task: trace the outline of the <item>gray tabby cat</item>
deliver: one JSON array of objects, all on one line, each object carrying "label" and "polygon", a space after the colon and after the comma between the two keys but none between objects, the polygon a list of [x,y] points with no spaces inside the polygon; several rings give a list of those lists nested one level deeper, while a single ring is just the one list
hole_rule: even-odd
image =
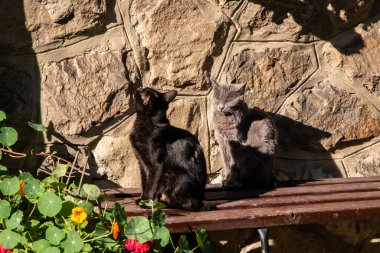
[{"label": "gray tabby cat", "polygon": [[276,130],[271,120],[264,112],[257,108],[250,109],[243,99],[245,84],[219,84],[213,81],[213,95],[212,99],[213,105],[213,124],[215,131],[215,136],[219,146],[223,160],[224,170],[224,174],[223,187],[230,187],[259,188],[266,187],[273,187],[275,184],[272,169],[275,157],[277,144],[276,135]]}]

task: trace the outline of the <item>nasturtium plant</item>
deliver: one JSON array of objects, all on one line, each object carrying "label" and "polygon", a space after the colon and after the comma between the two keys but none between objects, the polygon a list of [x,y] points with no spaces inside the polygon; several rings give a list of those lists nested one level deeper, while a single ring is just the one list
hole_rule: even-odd
[{"label": "nasturtium plant", "polygon": [[150,228],[150,222],[147,218],[139,216],[137,217],[133,217],[128,223],[125,228],[125,233],[129,239],[130,238],[137,240],[139,242],[143,243],[149,240],[153,237],[153,234]]},{"label": "nasturtium plant", "polygon": [[1,128],[0,129],[0,144],[1,144],[6,147],[7,147],[11,146],[15,144],[18,138],[18,134],[16,130],[14,128],[10,127],[3,127]]},{"label": "nasturtium plant", "polygon": [[45,238],[48,240],[51,245],[59,245],[59,244],[65,237],[65,232],[62,230],[54,226],[52,226],[47,229],[45,233]]},{"label": "nasturtium plant", "polygon": [[[0,250],[17,253],[70,253],[111,252],[122,253],[126,252],[160,253],[167,247],[173,246],[173,252],[182,253],[193,253],[198,247],[202,253],[210,253],[211,249],[205,230],[196,231],[196,236],[198,244],[195,248],[191,249],[185,235],[181,235],[178,246],[174,246],[169,230],[165,225],[165,219],[164,204],[151,200],[141,201],[140,205],[151,210],[151,214],[147,217],[137,216],[128,218],[123,206],[118,203],[114,203],[114,208],[104,208],[103,200],[107,199],[102,193],[98,186],[91,184],[85,184],[80,188],[74,181],[66,185],[66,176],[71,163],[62,163],[57,154],[53,154],[57,160],[51,174],[43,179],[37,179],[31,173],[20,171],[19,175],[13,170],[11,174],[5,165],[0,165]],[[27,155],[12,150],[11,146],[16,143],[18,135],[15,129],[5,126],[6,115],[0,110],[0,161],[5,154],[14,157],[23,157]],[[29,122],[29,126],[38,131],[47,131],[43,125]]]},{"label": "nasturtium plant", "polygon": [[51,192],[46,192],[41,195],[41,196],[38,201],[38,209],[41,214],[49,217],[53,217],[58,214],[62,207],[62,200],[55,193]]},{"label": "nasturtium plant", "polygon": [[20,187],[19,179],[16,177],[11,177],[13,178],[8,178],[4,179],[4,181],[0,183],[0,190],[3,195],[8,196],[16,194],[19,191]]},{"label": "nasturtium plant", "polygon": [[65,176],[65,175],[67,171],[70,166],[70,164],[65,164],[59,163],[53,171],[53,175],[57,177],[61,177]]},{"label": "nasturtium plant", "polygon": [[70,231],[68,232],[67,233],[66,240],[61,244],[66,253],[71,253],[80,252],[84,245],[84,243],[82,239],[77,231]]},{"label": "nasturtium plant", "polygon": [[33,242],[32,246],[32,250],[37,253],[43,252],[45,249],[50,247],[50,244],[48,240],[44,239],[39,239],[41,240],[38,240],[34,242]]},{"label": "nasturtium plant", "polygon": [[90,200],[94,200],[98,199],[101,194],[101,192],[98,186],[89,184],[84,184],[83,186],[83,190],[88,196]]},{"label": "nasturtium plant", "polygon": [[5,248],[8,249],[13,249],[20,241],[21,243],[21,237],[19,234],[8,229],[5,229],[0,232],[0,245]]},{"label": "nasturtium plant", "polygon": [[6,200],[0,200],[0,220],[5,219],[6,219],[10,216],[12,209],[9,202]]},{"label": "nasturtium plant", "polygon": [[47,131],[46,127],[44,125],[31,122],[28,122],[28,125],[35,130],[40,132],[45,131]]},{"label": "nasturtium plant", "polygon": [[16,210],[18,211],[14,212],[8,220],[6,220],[6,225],[7,229],[12,230],[16,229],[19,230],[21,225],[21,223],[23,219],[23,212],[20,210]]}]

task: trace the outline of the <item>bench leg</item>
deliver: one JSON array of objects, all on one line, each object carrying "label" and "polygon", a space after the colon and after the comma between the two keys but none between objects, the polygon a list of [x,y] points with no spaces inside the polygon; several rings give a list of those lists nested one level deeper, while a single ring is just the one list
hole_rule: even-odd
[{"label": "bench leg", "polygon": [[261,243],[262,251],[262,253],[269,253],[269,249],[268,236],[268,232],[267,228],[261,228],[257,229]]}]

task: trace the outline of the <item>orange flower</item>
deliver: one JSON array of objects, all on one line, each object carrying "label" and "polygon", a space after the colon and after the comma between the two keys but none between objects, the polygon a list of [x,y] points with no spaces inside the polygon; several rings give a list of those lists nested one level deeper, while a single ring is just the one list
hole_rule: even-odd
[{"label": "orange flower", "polygon": [[21,178],[19,182],[20,186],[20,187],[18,191],[18,194],[23,197],[24,195],[25,197],[25,193],[23,189],[24,184],[24,180],[22,179]]},{"label": "orange flower", "polygon": [[117,239],[118,236],[120,232],[120,230],[119,226],[117,222],[112,222],[112,226],[111,229],[113,234],[113,238],[116,239]]},{"label": "orange flower", "polygon": [[72,209],[72,211],[71,220],[79,224],[83,222],[87,217],[87,213],[86,213],[84,208],[82,207],[76,207]]}]

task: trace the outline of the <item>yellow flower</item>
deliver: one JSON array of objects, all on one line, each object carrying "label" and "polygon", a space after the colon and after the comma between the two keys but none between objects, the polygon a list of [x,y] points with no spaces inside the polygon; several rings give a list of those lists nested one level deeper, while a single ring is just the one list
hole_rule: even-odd
[{"label": "yellow flower", "polygon": [[23,188],[24,184],[24,180],[22,179],[20,179],[19,184],[20,184],[20,188],[19,189],[18,194],[23,197],[24,195],[25,197],[25,193]]},{"label": "yellow flower", "polygon": [[118,239],[117,238],[120,232],[120,229],[117,222],[112,222],[112,228],[111,228],[113,235],[114,239]]},{"label": "yellow flower", "polygon": [[86,213],[84,208],[80,207],[76,207],[72,209],[72,211],[71,220],[79,224],[83,222],[87,217],[87,213]]}]

